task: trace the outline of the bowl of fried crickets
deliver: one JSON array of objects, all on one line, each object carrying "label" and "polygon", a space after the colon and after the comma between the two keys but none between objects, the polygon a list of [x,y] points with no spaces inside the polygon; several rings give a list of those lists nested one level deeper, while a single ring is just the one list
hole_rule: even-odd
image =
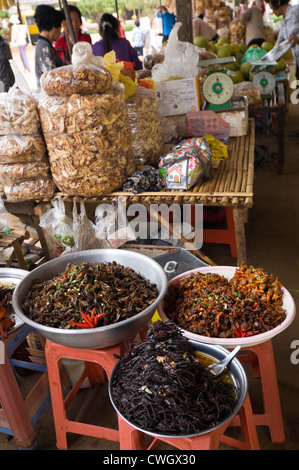
[{"label": "bowl of fried crickets", "polygon": [[14,310],[21,320],[33,327],[43,336],[61,345],[78,348],[104,348],[122,343],[134,337],[146,327],[166,292],[167,286],[167,277],[162,267],[154,260],[142,254],[126,250],[108,249],[99,249],[67,254],[49,261],[33,270],[19,283],[14,292],[12,302]]},{"label": "bowl of fried crickets", "polygon": [[242,347],[254,346],[269,340],[286,329],[291,324],[295,317],[296,311],[295,303],[291,294],[281,283],[276,275],[267,273],[264,268],[241,265],[240,267],[226,266],[211,266],[194,269],[178,275],[169,282],[167,293],[158,307],[159,316],[164,321],[171,320],[180,327],[186,336],[192,340],[232,348],[238,345]]}]

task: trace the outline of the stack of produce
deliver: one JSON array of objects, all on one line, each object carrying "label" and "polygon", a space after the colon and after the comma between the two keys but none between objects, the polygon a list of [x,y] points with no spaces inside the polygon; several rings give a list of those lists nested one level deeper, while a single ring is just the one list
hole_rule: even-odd
[{"label": "stack of produce", "polygon": [[16,201],[34,199],[40,199],[46,197],[52,197],[55,190],[55,186],[50,175],[49,164],[46,154],[46,148],[44,140],[40,132],[40,123],[36,101],[31,95],[23,92],[18,89],[11,89],[9,93],[0,93],[0,104],[1,108],[0,117],[0,179],[3,184],[3,191],[8,201]]},{"label": "stack of produce", "polygon": [[98,196],[119,189],[135,169],[130,130],[128,120],[123,85],[112,80],[111,74],[106,68],[92,64],[89,65],[82,63],[58,68],[44,74],[41,81],[42,91],[39,101],[39,109],[42,127],[48,150],[53,178],[59,190],[69,195],[91,197]]},{"label": "stack of produce", "polygon": [[[203,99],[201,92],[202,83],[210,72],[225,67],[234,84],[252,81],[254,76],[251,72],[253,62],[260,60],[268,52],[274,47],[274,42],[264,41],[260,47],[254,45],[247,47],[244,41],[242,41],[243,29],[242,25],[239,20],[235,20],[230,25],[230,39],[226,38],[220,38],[216,41],[209,41],[203,35],[194,39],[194,44],[205,49],[207,53],[216,55],[214,57],[221,59],[229,57],[234,57],[234,61],[230,63],[221,64],[210,66],[200,67],[198,75],[200,88],[201,99]],[[286,67],[286,62],[289,52],[284,57],[278,60],[277,65],[272,65],[266,70],[274,75],[278,72],[284,71]],[[252,85],[248,88],[252,91]],[[255,90],[253,89],[255,95]]]}]

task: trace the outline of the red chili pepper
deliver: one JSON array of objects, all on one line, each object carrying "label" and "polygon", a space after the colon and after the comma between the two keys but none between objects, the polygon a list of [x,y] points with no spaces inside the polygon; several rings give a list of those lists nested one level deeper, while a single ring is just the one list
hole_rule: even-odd
[{"label": "red chili pepper", "polygon": [[83,328],[90,328],[90,326],[89,326],[85,323],[77,323],[71,320],[69,322],[76,326]]},{"label": "red chili pepper", "polygon": [[73,324],[74,325],[83,328],[93,328],[97,327],[98,322],[99,318],[105,315],[105,313],[100,313],[102,314],[95,315],[95,307],[92,311],[91,315],[84,314],[81,310],[80,313],[82,315],[83,319],[83,323],[76,323],[72,321],[69,322]]},{"label": "red chili pepper", "polygon": [[244,330],[237,322],[236,326],[237,324],[237,329],[235,331],[235,336],[238,337],[247,337],[252,335],[252,333],[247,333],[247,329],[245,326]]}]

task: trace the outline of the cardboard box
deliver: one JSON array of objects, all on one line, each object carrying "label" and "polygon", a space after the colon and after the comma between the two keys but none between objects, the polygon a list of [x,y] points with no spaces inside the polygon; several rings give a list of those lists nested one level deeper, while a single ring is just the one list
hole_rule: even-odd
[{"label": "cardboard box", "polygon": [[197,77],[191,78],[165,81],[156,83],[159,106],[161,116],[172,116],[185,114],[190,111],[199,111],[200,107],[198,81]]},{"label": "cardboard box", "polygon": [[224,112],[218,113],[221,117],[223,119],[230,124],[229,138],[230,137],[238,137],[247,135],[248,129],[248,108],[247,106],[244,110],[240,111],[228,112]]}]

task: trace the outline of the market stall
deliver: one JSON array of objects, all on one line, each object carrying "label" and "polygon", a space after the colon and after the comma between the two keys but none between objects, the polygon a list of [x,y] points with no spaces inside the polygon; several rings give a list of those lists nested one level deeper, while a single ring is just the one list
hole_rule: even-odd
[{"label": "market stall", "polygon": [[[245,228],[248,210],[253,204],[254,158],[254,123],[250,120],[247,136],[230,138],[228,147],[231,158],[224,162],[221,162],[217,169],[214,169],[212,179],[206,182],[200,182],[189,191],[177,191],[171,190],[155,192],[142,192],[138,194],[123,192],[112,192],[101,197],[83,198],[89,214],[93,213],[98,204],[108,202],[117,197],[125,197],[127,205],[135,203],[158,204],[202,204],[206,206],[221,207],[231,207],[233,212],[235,227],[235,234],[237,246],[237,259],[239,264],[246,260],[246,249]],[[38,226],[38,218],[51,206],[50,199],[45,198],[41,201],[37,200],[14,202],[5,201],[6,210],[22,219],[26,218],[28,224]],[[72,207],[74,198],[58,192],[55,196],[60,196]],[[45,239],[47,235],[43,233],[42,242],[45,255],[49,252]]]},{"label": "market stall", "polygon": [[[74,44],[73,64],[50,71],[41,78],[42,90],[37,98],[21,86],[2,97],[3,111],[0,117],[0,171],[4,209],[36,229],[47,263],[33,269],[15,289],[12,304],[18,318],[38,332],[44,344],[58,448],[68,449],[67,432],[120,442],[120,450],[146,449],[144,434],[169,443],[180,448],[217,449],[220,441],[241,449],[259,449],[256,425],[269,426],[272,442],[283,442],[284,433],[271,339],[294,321],[295,309],[291,295],[272,274],[247,266],[245,229],[248,213],[254,202],[255,119],[261,114],[278,111],[281,127],[285,117],[284,91],[278,82],[278,93],[262,99],[259,87],[250,82],[237,87],[234,71],[224,65],[235,67],[238,50],[231,47],[221,58],[207,48],[179,42],[176,27],[165,49],[146,61],[150,66],[142,77],[115,60],[113,53],[103,58],[92,56],[89,45]],[[208,266],[186,273],[188,267],[170,283],[159,262],[125,249],[131,240],[127,212],[133,204],[141,204],[147,211],[146,224],[152,216],[162,225],[169,224],[154,207],[165,206],[223,208],[234,222],[223,229],[203,230],[203,241],[229,244],[238,268],[219,267],[201,251],[194,241],[186,238],[170,223],[170,233]],[[87,378],[90,386],[105,382],[104,369],[108,378],[110,397],[117,414],[118,430],[66,419],[66,410]],[[215,384],[206,362],[200,365],[195,352],[206,354],[212,362],[226,357],[217,344],[230,349],[237,345],[243,349],[239,362],[233,361],[225,380]],[[263,414],[253,414],[247,389],[247,379],[240,362],[248,362],[261,377],[265,410]],[[223,40],[228,33],[236,42],[244,40],[241,31],[231,27],[233,13],[219,3],[206,17],[211,23],[215,21]],[[62,392],[59,362],[62,357],[84,362],[84,370],[65,399]],[[189,409],[197,400],[190,396],[199,372],[214,391],[200,399],[215,408],[212,413],[200,413],[204,406],[188,417]],[[26,448],[36,443],[29,417],[20,412],[26,428],[18,442]],[[245,439],[241,442],[223,435],[226,427],[239,426]],[[154,418],[149,412],[138,421],[134,415],[139,405],[144,411],[147,402],[150,410],[158,404]],[[182,418],[172,399],[177,392],[187,405]],[[122,377],[121,366],[133,358],[132,376]],[[125,233],[115,226],[110,233],[113,220],[125,216]],[[19,263],[20,246],[25,239],[12,237]],[[191,211],[187,221],[194,230],[200,230]],[[142,374],[146,369],[156,381],[148,385]],[[174,412],[173,419],[164,421],[166,405]],[[133,350],[129,344],[139,334],[140,346]],[[136,384],[140,402],[130,400]],[[160,392],[153,404],[148,400],[154,389]],[[279,167],[283,166],[283,143],[281,139]],[[5,301],[2,305],[5,319],[10,315]],[[121,201],[124,213],[115,208],[115,200]],[[186,338],[192,339],[197,346],[194,352]],[[48,391],[43,380],[42,401]],[[155,322],[156,308],[163,321]],[[138,371],[138,361],[148,362]],[[11,376],[11,363],[6,368]],[[153,349],[157,355],[148,357]],[[175,324],[184,329],[179,333]]]}]

